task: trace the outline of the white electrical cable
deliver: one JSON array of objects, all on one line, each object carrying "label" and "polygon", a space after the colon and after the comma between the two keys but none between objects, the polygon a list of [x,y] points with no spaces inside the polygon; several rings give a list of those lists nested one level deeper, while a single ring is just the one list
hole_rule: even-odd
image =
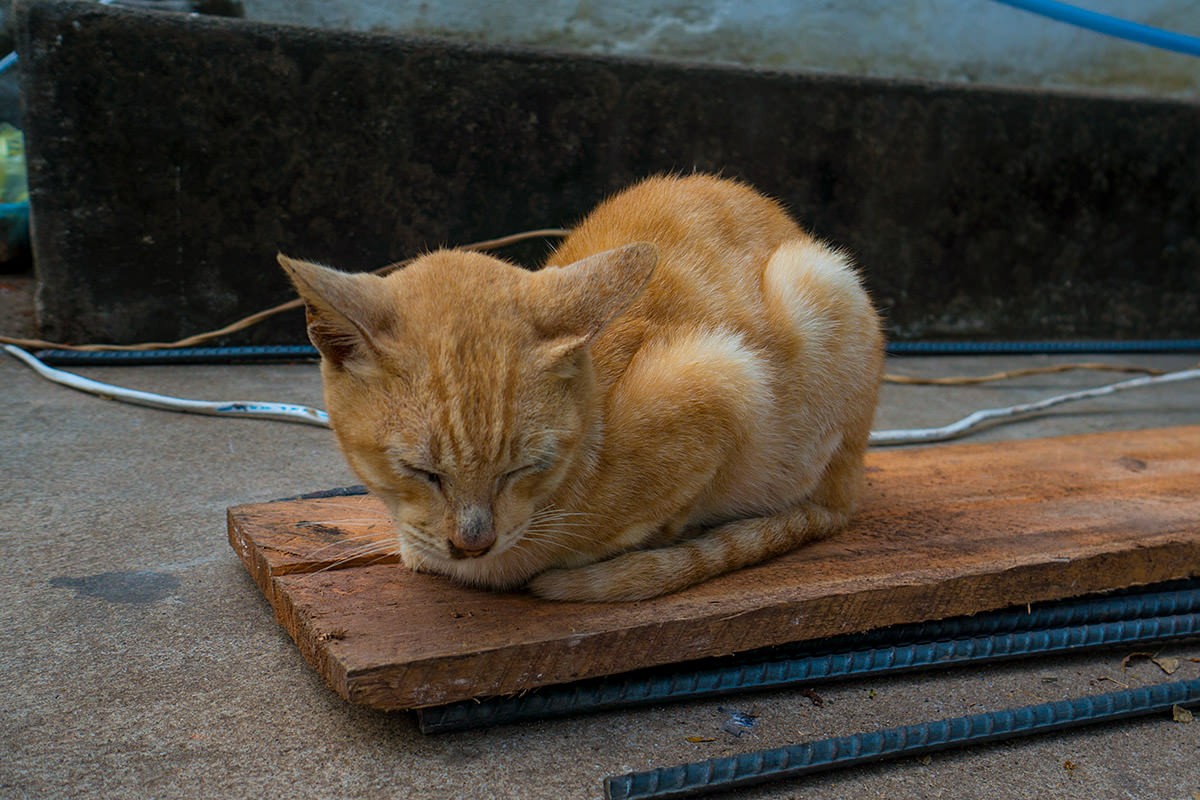
[{"label": "white electrical cable", "polygon": [[869,443],[874,446],[935,442],[959,437],[985,426],[1019,419],[1065,403],[1108,395],[1119,391],[1166,383],[1200,378],[1200,369],[1190,369],[1153,376],[1144,376],[1117,383],[1055,396],[1033,402],[1006,407],[980,410],[946,426],[935,428],[875,431],[871,433]]},{"label": "white electrical cable", "polygon": [[[49,367],[28,352],[11,345],[4,345],[5,350],[32,368],[40,375],[56,383],[111,399],[166,410],[214,415],[298,422],[329,428],[328,416],[322,410],[298,405],[262,402],[222,401],[197,401],[128,389],[84,378],[78,375]],[[926,443],[958,438],[987,425],[1013,421],[1065,403],[1108,395],[1120,391],[1185,380],[1200,378],[1200,368],[1151,376],[1144,376],[1117,383],[1046,398],[1038,401],[1006,407],[980,410],[946,426],[935,428],[872,431],[869,443],[874,446]]]},{"label": "white electrical cable", "polygon": [[328,417],[324,411],[300,405],[250,401],[196,401],[129,389],[81,377],[72,373],[52,368],[22,349],[11,345],[4,345],[4,350],[24,363],[46,379],[75,389],[118,401],[166,410],[210,415],[298,422],[329,428]]}]

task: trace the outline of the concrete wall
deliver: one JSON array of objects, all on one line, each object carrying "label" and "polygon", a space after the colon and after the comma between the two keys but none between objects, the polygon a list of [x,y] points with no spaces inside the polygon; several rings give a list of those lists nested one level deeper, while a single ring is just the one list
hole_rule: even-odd
[{"label": "concrete wall", "polygon": [[[40,0],[26,6],[20,44],[42,329],[48,338],[79,341],[168,340],[220,326],[293,295],[273,258],[278,250],[347,268],[375,267],[444,243],[462,243],[546,225],[570,225],[604,196],[649,173],[696,169],[742,178],[781,200],[813,231],[854,251],[894,338],[1152,338],[1200,336],[1200,193],[1200,104],[814,75],[590,55],[561,55],[116,8],[95,3]],[[255,342],[298,340],[304,325],[298,318],[252,329]],[[539,262],[546,247],[538,242],[523,253],[504,252],[522,264]]]},{"label": "concrete wall", "polygon": [[[989,0],[659,0],[546,0],[536,3],[501,0],[243,0],[247,17],[260,20],[359,30],[395,31],[609,53],[668,56],[787,69],[825,71],[862,75],[1015,85],[1058,87],[1191,98],[1200,97],[1200,59],[1125,42],[1059,23]],[[1200,37],[1200,0],[1072,0],[1084,8]]]}]

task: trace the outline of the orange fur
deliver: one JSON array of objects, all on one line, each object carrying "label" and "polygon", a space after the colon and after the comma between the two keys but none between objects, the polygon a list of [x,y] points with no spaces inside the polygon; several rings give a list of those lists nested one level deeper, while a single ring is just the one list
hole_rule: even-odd
[{"label": "orange fur", "polygon": [[392,513],[400,554],[407,566],[498,589],[527,584],[542,597],[592,601],[640,599],[667,593],[792,549],[846,524],[861,492],[862,464],[883,364],[879,321],[846,256],[810,238],[774,203],[741,184],[706,176],[651,178],[605,202],[576,228],[540,272],[528,272],[488,256],[460,251],[435,251],[387,278],[348,274],[280,257],[308,307],[310,337],[321,351],[327,410],[347,461]]}]

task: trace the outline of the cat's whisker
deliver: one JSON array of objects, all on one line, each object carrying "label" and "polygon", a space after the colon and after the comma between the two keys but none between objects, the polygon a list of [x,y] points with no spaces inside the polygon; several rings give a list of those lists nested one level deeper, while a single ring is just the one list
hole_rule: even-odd
[{"label": "cat's whisker", "polygon": [[516,570],[508,570],[512,573],[512,577],[517,580],[523,580],[530,574],[536,571],[538,564],[538,560],[536,555],[523,546],[526,542],[523,540],[513,544],[509,549],[516,563]]},{"label": "cat's whisker", "polygon": [[530,523],[530,527],[537,527],[544,528],[558,526],[581,528],[594,528],[594,523],[584,520],[559,519],[555,518],[547,518],[545,519],[537,519]]},{"label": "cat's whisker", "polygon": [[583,545],[594,543],[595,541],[594,537],[556,528],[542,528],[527,530],[523,537],[532,541],[552,542],[559,539],[564,540],[573,540]]},{"label": "cat's whisker", "polygon": [[351,561],[327,565],[309,574],[315,574],[337,570],[352,567],[357,568],[371,566],[378,564],[391,556],[393,554],[380,554],[374,558],[365,560]]},{"label": "cat's whisker", "polygon": [[367,534],[362,535],[341,537],[309,552],[309,556],[317,556],[332,550],[369,546],[384,546],[392,544],[395,540],[392,535],[385,538]]},{"label": "cat's whisker", "polygon": [[580,520],[549,518],[532,518],[524,525],[528,529],[551,529],[560,526],[571,528],[585,528],[594,527],[593,524],[586,521]]},{"label": "cat's whisker", "polygon": [[544,511],[536,512],[530,519],[557,519],[576,518],[583,519],[594,518],[599,519],[603,515],[580,512],[558,511]]},{"label": "cat's whisker", "polygon": [[[568,537],[564,536],[562,531],[533,531],[528,533],[522,538],[524,542],[572,553],[582,552],[587,548],[573,546]],[[585,546],[595,542],[589,538],[579,537]]]},{"label": "cat's whisker", "polygon": [[533,516],[548,514],[558,514],[574,516],[601,517],[605,515],[594,512],[586,512],[575,510],[570,510],[551,505],[542,508],[536,511]]},{"label": "cat's whisker", "polygon": [[594,523],[584,520],[558,519],[554,518],[536,519],[528,524],[531,527],[541,527],[539,528],[553,527],[559,525],[575,528],[584,528],[595,527]]},{"label": "cat's whisker", "polygon": [[314,570],[309,574],[314,574],[342,568],[349,566],[369,566],[390,557],[398,557],[398,553],[389,548],[383,548],[369,550],[349,555],[331,562],[318,569]]},{"label": "cat's whisker", "polygon": [[342,555],[346,557],[354,557],[362,553],[366,553],[379,550],[390,549],[393,543],[386,541],[368,541],[366,542],[342,548]]},{"label": "cat's whisker", "polygon": [[363,555],[378,552],[390,552],[396,549],[394,542],[375,542],[373,543],[365,543],[349,550],[345,555],[347,557],[359,557]]},{"label": "cat's whisker", "polygon": [[540,525],[554,524],[575,525],[594,525],[596,524],[588,519],[577,519],[569,517],[561,517],[554,516],[550,517],[539,517],[529,524]]},{"label": "cat's whisker", "polygon": [[555,527],[536,527],[525,530],[523,538],[546,541],[559,537],[587,542],[595,541],[593,537],[574,531],[565,530]]},{"label": "cat's whisker", "polygon": [[560,521],[548,520],[535,523],[528,526],[530,529],[546,531],[550,531],[561,528],[565,531],[569,531],[573,530],[577,532],[588,530],[594,528],[590,524],[584,523],[576,523],[568,521]]},{"label": "cat's whisker", "polygon": [[410,546],[409,550],[410,554],[415,555],[422,566],[433,560],[445,560],[445,554],[441,553],[434,545],[426,541],[416,528],[406,528],[403,533]]}]

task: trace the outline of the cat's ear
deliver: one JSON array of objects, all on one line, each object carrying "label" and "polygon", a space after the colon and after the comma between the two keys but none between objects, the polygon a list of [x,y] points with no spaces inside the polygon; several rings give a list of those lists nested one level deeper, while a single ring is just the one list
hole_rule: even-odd
[{"label": "cat's ear", "polygon": [[638,242],[587,257],[561,268],[546,268],[530,276],[541,285],[541,301],[538,322],[543,334],[553,340],[580,339],[582,344],[592,339],[610,322],[635,301],[645,288],[657,263],[657,247],[649,242]]},{"label": "cat's ear", "polygon": [[379,277],[369,274],[352,274],[289,258],[280,253],[276,259],[291,279],[306,308],[307,329],[310,340],[328,362],[339,369],[373,359],[380,353],[375,339],[389,322],[380,302]]}]

